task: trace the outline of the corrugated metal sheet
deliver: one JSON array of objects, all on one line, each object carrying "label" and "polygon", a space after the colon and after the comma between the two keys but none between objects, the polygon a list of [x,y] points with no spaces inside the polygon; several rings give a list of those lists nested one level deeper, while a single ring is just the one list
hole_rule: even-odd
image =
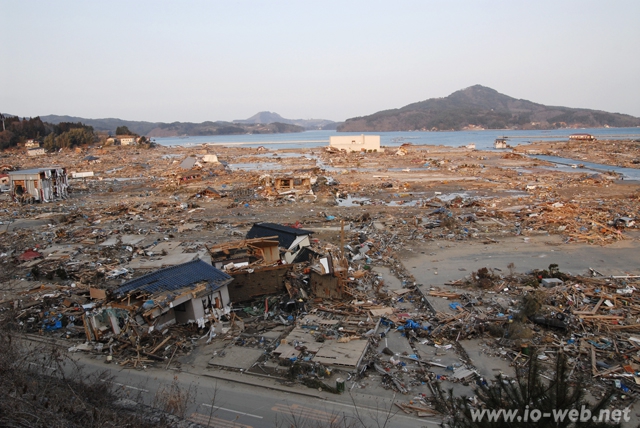
[{"label": "corrugated metal sheet", "polygon": [[214,267],[199,259],[182,264],[159,270],[127,282],[113,292],[118,299],[122,297],[128,293],[134,291],[138,292],[142,291],[151,294],[167,291],[172,291],[206,281],[208,286],[213,291],[231,282],[233,278],[224,272]]},{"label": "corrugated metal sheet", "polygon": [[17,177],[21,179],[24,174],[24,176],[33,175],[37,175],[37,176],[42,172],[53,170],[58,170],[64,168],[57,166],[51,166],[49,167],[41,168],[25,169],[27,170],[10,171],[9,174],[10,176],[14,177],[14,179]]}]

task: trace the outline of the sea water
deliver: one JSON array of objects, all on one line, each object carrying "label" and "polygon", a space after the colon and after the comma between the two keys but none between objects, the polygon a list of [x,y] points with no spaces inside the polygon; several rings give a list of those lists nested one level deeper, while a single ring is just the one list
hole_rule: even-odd
[{"label": "sea water", "polygon": [[462,147],[474,143],[477,150],[493,150],[495,139],[507,137],[508,143],[512,146],[529,143],[535,141],[567,141],[570,134],[581,133],[593,134],[598,140],[633,139],[640,139],[640,127],[633,128],[597,128],[542,130],[535,131],[529,130],[488,130],[466,131],[447,131],[429,132],[421,131],[399,132],[367,132],[363,133],[353,132],[346,133],[333,131],[316,130],[297,133],[225,135],[205,136],[171,137],[153,138],[152,140],[163,146],[196,146],[204,144],[253,148],[263,146],[268,149],[273,150],[289,148],[317,148],[329,146],[330,136],[362,135],[381,135],[381,146],[392,147],[397,147],[407,143],[418,145],[440,145],[450,147]]}]

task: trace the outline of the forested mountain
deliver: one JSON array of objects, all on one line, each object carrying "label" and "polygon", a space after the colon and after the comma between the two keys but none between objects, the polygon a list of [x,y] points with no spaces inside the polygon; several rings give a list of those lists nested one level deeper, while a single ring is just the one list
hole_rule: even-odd
[{"label": "forested mountain", "polygon": [[18,146],[30,140],[40,141],[47,150],[63,148],[69,148],[107,141],[107,135],[128,134],[140,135],[147,137],[214,135],[250,134],[271,134],[280,133],[303,132],[304,128],[296,125],[275,122],[267,124],[240,124],[228,122],[204,122],[199,124],[182,122],[166,123],[158,123],[127,121],[118,119],[85,119],[77,117],[63,116],[51,116],[28,118],[21,118],[8,114],[1,114],[0,118],[3,122],[0,126],[0,150]]},{"label": "forested mountain", "polygon": [[70,122],[75,123],[80,122],[93,127],[97,131],[107,132],[115,135],[116,129],[120,126],[125,126],[135,133],[141,135],[146,135],[160,124],[156,122],[134,121],[118,119],[116,118],[94,119],[81,118],[81,117],[53,115],[48,115],[46,116],[39,116],[43,121],[54,124],[62,122]]},{"label": "forested mountain", "polygon": [[165,123],[159,122],[131,121],[114,118],[98,119],[90,119],[75,117],[50,115],[40,117],[43,121],[55,124],[61,122],[81,122],[92,127],[97,131],[102,131],[112,133],[120,126],[125,126],[135,133],[149,137],[193,136],[204,135],[217,135],[273,133],[281,133],[300,132],[304,131],[304,127],[292,124],[275,122],[266,124],[238,123],[218,121],[214,122],[208,121],[200,123],[180,122]]},{"label": "forested mountain", "polygon": [[40,117],[28,118],[20,118],[15,116],[4,114],[0,114],[0,119],[2,122],[0,129],[0,150],[11,148],[23,144],[29,140],[34,140],[42,143],[47,150],[66,148],[70,148],[78,146],[91,144],[97,140],[97,138],[92,127],[83,124],[79,122],[75,123],[71,122],[61,122],[54,124],[44,122]]},{"label": "forested mountain", "polygon": [[493,129],[551,129],[569,127],[627,127],[640,126],[640,119],[629,115],[593,110],[551,106],[547,106],[529,101],[510,97],[487,87],[476,85],[456,92],[444,98],[434,98],[412,104],[396,109],[382,111],[366,116],[349,119],[337,127],[337,131],[354,132],[376,131],[381,132],[389,131],[438,130],[459,130],[476,128]]}]

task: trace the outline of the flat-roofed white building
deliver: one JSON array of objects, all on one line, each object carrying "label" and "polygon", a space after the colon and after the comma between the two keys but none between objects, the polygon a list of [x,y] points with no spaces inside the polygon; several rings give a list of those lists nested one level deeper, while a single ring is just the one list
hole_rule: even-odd
[{"label": "flat-roofed white building", "polygon": [[572,134],[569,136],[569,140],[578,141],[594,141],[597,139],[594,135],[583,133],[579,134]]},{"label": "flat-roofed white building", "polygon": [[345,150],[349,152],[372,151],[381,151],[380,142],[380,135],[366,135],[362,134],[355,136],[330,136],[330,147],[341,150]]},{"label": "flat-roofed white building", "polygon": [[46,152],[45,148],[41,147],[37,147],[39,148],[33,148],[27,149],[27,154],[30,156],[37,156],[46,154]]},{"label": "flat-roofed white building", "polygon": [[119,140],[121,146],[135,145],[136,141],[136,136],[126,135],[119,135],[115,137]]}]

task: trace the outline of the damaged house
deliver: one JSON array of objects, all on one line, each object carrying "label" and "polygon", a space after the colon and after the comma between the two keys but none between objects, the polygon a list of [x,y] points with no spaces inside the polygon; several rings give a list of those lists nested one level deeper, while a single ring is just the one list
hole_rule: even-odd
[{"label": "damaged house", "polygon": [[208,248],[213,265],[233,276],[234,282],[229,287],[230,298],[235,302],[246,302],[262,296],[275,294],[287,291],[291,297],[302,291],[295,286],[292,273],[293,265],[308,261],[317,253],[310,248],[312,231],[271,223],[255,223],[248,233],[245,240],[227,243]]},{"label": "damaged house", "polygon": [[53,166],[51,167],[14,171],[9,171],[10,183],[10,191],[13,198],[20,201],[27,202],[50,202],[56,200],[68,198],[68,181],[66,168]]},{"label": "damaged house", "polygon": [[254,224],[247,234],[246,238],[250,239],[268,237],[275,237],[278,241],[279,245],[284,251],[283,258],[286,263],[296,263],[301,261],[305,253],[303,250],[310,245],[310,241],[313,231],[266,222]]},{"label": "damaged house", "polygon": [[201,260],[192,261],[153,272],[127,282],[111,292],[109,302],[87,314],[85,320],[85,332],[89,340],[99,340],[110,331],[117,335],[129,324],[134,324],[136,329],[142,329],[147,331],[160,330],[174,324],[197,323],[201,328],[210,320],[216,321],[219,317],[230,313],[230,301],[228,286],[234,278]]},{"label": "damaged house", "polygon": [[281,261],[279,244],[277,236],[248,239],[224,244],[208,248],[211,256],[212,264],[218,268],[222,269],[234,278],[233,284],[229,285],[229,295],[233,302],[241,302],[248,301],[261,296],[275,294],[283,292],[286,286],[286,276],[291,267]]},{"label": "damaged house", "polygon": [[317,178],[307,174],[297,175],[287,174],[271,175],[267,174],[260,177],[260,183],[265,189],[265,196],[270,199],[277,198],[295,201],[299,200],[309,202],[314,202],[317,198],[312,189],[312,185],[317,181]]}]

